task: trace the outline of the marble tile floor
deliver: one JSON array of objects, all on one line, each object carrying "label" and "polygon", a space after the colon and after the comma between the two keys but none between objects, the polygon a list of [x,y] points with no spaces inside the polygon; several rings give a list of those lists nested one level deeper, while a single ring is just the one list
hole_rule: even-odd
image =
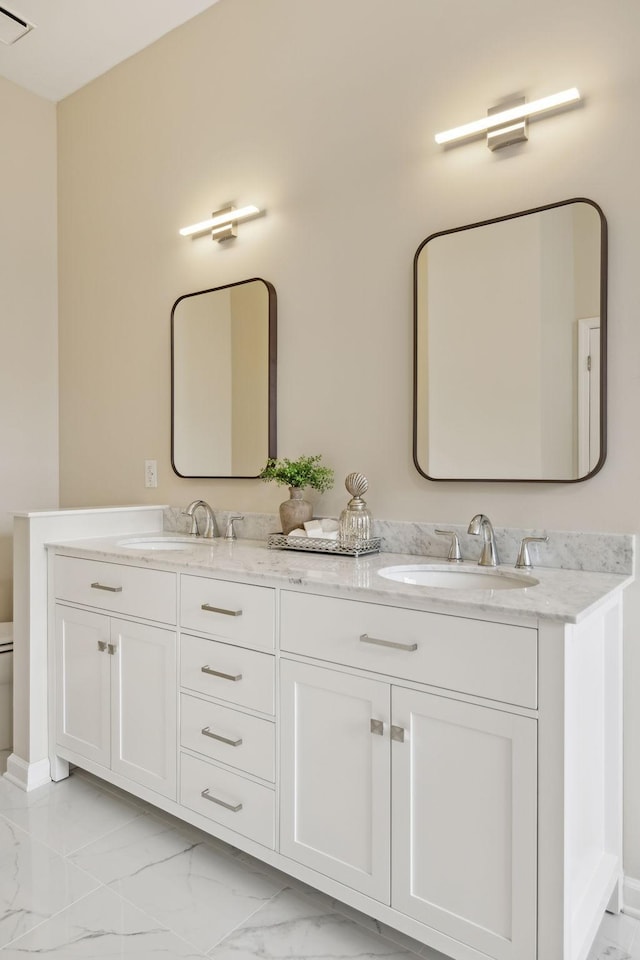
[{"label": "marble tile floor", "polygon": [[[245,854],[77,769],[68,780],[26,794],[0,777],[0,960],[9,960],[44,953],[53,960],[136,957],[140,960],[207,957],[211,960],[350,960],[445,960],[443,955],[300,883]],[[640,921],[606,915],[588,960],[640,960]],[[0,772],[7,759],[0,753]]]}]

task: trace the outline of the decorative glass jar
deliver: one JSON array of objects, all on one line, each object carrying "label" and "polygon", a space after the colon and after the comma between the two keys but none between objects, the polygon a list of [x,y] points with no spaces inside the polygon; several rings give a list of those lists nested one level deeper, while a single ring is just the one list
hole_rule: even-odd
[{"label": "decorative glass jar", "polygon": [[364,541],[371,539],[371,514],[361,495],[368,490],[368,479],[360,473],[355,472],[348,475],[345,480],[345,486],[348,492],[352,494],[352,498],[340,515],[339,524],[339,539],[341,544],[352,549],[361,549]]}]

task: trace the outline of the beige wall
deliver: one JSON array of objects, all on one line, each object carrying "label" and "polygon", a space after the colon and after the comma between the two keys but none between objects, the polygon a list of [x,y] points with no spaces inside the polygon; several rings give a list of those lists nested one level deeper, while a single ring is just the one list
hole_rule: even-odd
[{"label": "beige wall", "polygon": [[56,189],[56,106],[0,78],[0,124],[3,132],[0,153],[0,391],[0,621],[12,619],[12,511],[56,507],[58,498],[57,334]]},{"label": "beige wall", "polygon": [[[282,491],[258,481],[186,481],[171,475],[169,454],[169,311],[178,295],[259,275],[275,284],[279,311],[279,450],[284,456],[321,452],[340,477],[360,469],[370,478],[369,506],[381,517],[460,522],[482,509],[499,525],[637,532],[640,524],[640,448],[637,425],[640,402],[640,273],[637,262],[640,197],[637,187],[640,128],[632,121],[640,88],[640,6],[637,1],[545,0],[518,4],[504,0],[222,0],[219,4],[63,102],[59,107],[61,350],[61,494],[64,505],[140,502],[187,503],[197,495],[220,507],[244,510],[275,509]],[[436,484],[419,477],[411,460],[412,257],[421,240],[438,230],[576,196],[591,197],[602,205],[610,226],[610,323],[609,456],[604,469],[590,481],[577,485]],[[433,143],[434,132],[473,118],[510,92],[540,96],[577,84],[584,90],[584,106],[531,124],[529,144],[492,155],[481,141],[445,151]],[[626,848],[628,873],[640,878],[640,587],[627,598]],[[267,216],[240,226],[238,240],[228,245],[182,239],[177,231],[230,199],[264,205]],[[143,488],[143,460],[158,459],[159,488]],[[321,503],[322,510],[336,513],[346,500],[341,482]]]}]

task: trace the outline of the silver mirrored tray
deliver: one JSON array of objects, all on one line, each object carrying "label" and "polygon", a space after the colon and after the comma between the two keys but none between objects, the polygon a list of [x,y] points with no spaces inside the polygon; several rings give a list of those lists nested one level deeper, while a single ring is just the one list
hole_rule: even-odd
[{"label": "silver mirrored tray", "polygon": [[373,538],[362,541],[358,547],[342,544],[338,541],[318,538],[294,537],[285,535],[281,533],[273,533],[268,536],[267,543],[269,548],[284,549],[357,557],[366,554],[379,552],[381,545],[381,538]]}]

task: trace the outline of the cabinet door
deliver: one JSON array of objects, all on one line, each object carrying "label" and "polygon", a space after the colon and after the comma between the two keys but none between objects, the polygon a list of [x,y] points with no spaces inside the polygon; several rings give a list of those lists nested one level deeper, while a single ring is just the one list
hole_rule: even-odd
[{"label": "cabinet door", "polygon": [[55,642],[56,680],[56,740],[58,744],[71,750],[78,755],[108,767],[110,762],[110,657],[108,653],[109,633],[109,618],[98,614],[58,605],[56,609],[56,638]]},{"label": "cabinet door", "polygon": [[384,722],[385,735],[388,731],[390,689],[388,684],[356,677],[306,664],[281,660],[281,853],[301,863],[385,903],[389,903],[389,736],[372,733],[371,720]]},{"label": "cabinet door", "polygon": [[499,960],[533,960],[536,954],[536,720],[441,697],[392,687],[394,736],[404,737],[404,742],[392,741],[393,839],[392,906],[420,921]]},{"label": "cabinet door", "polygon": [[166,796],[176,799],[177,716],[176,636],[174,632],[131,622],[111,619],[112,667],[112,770]]}]

